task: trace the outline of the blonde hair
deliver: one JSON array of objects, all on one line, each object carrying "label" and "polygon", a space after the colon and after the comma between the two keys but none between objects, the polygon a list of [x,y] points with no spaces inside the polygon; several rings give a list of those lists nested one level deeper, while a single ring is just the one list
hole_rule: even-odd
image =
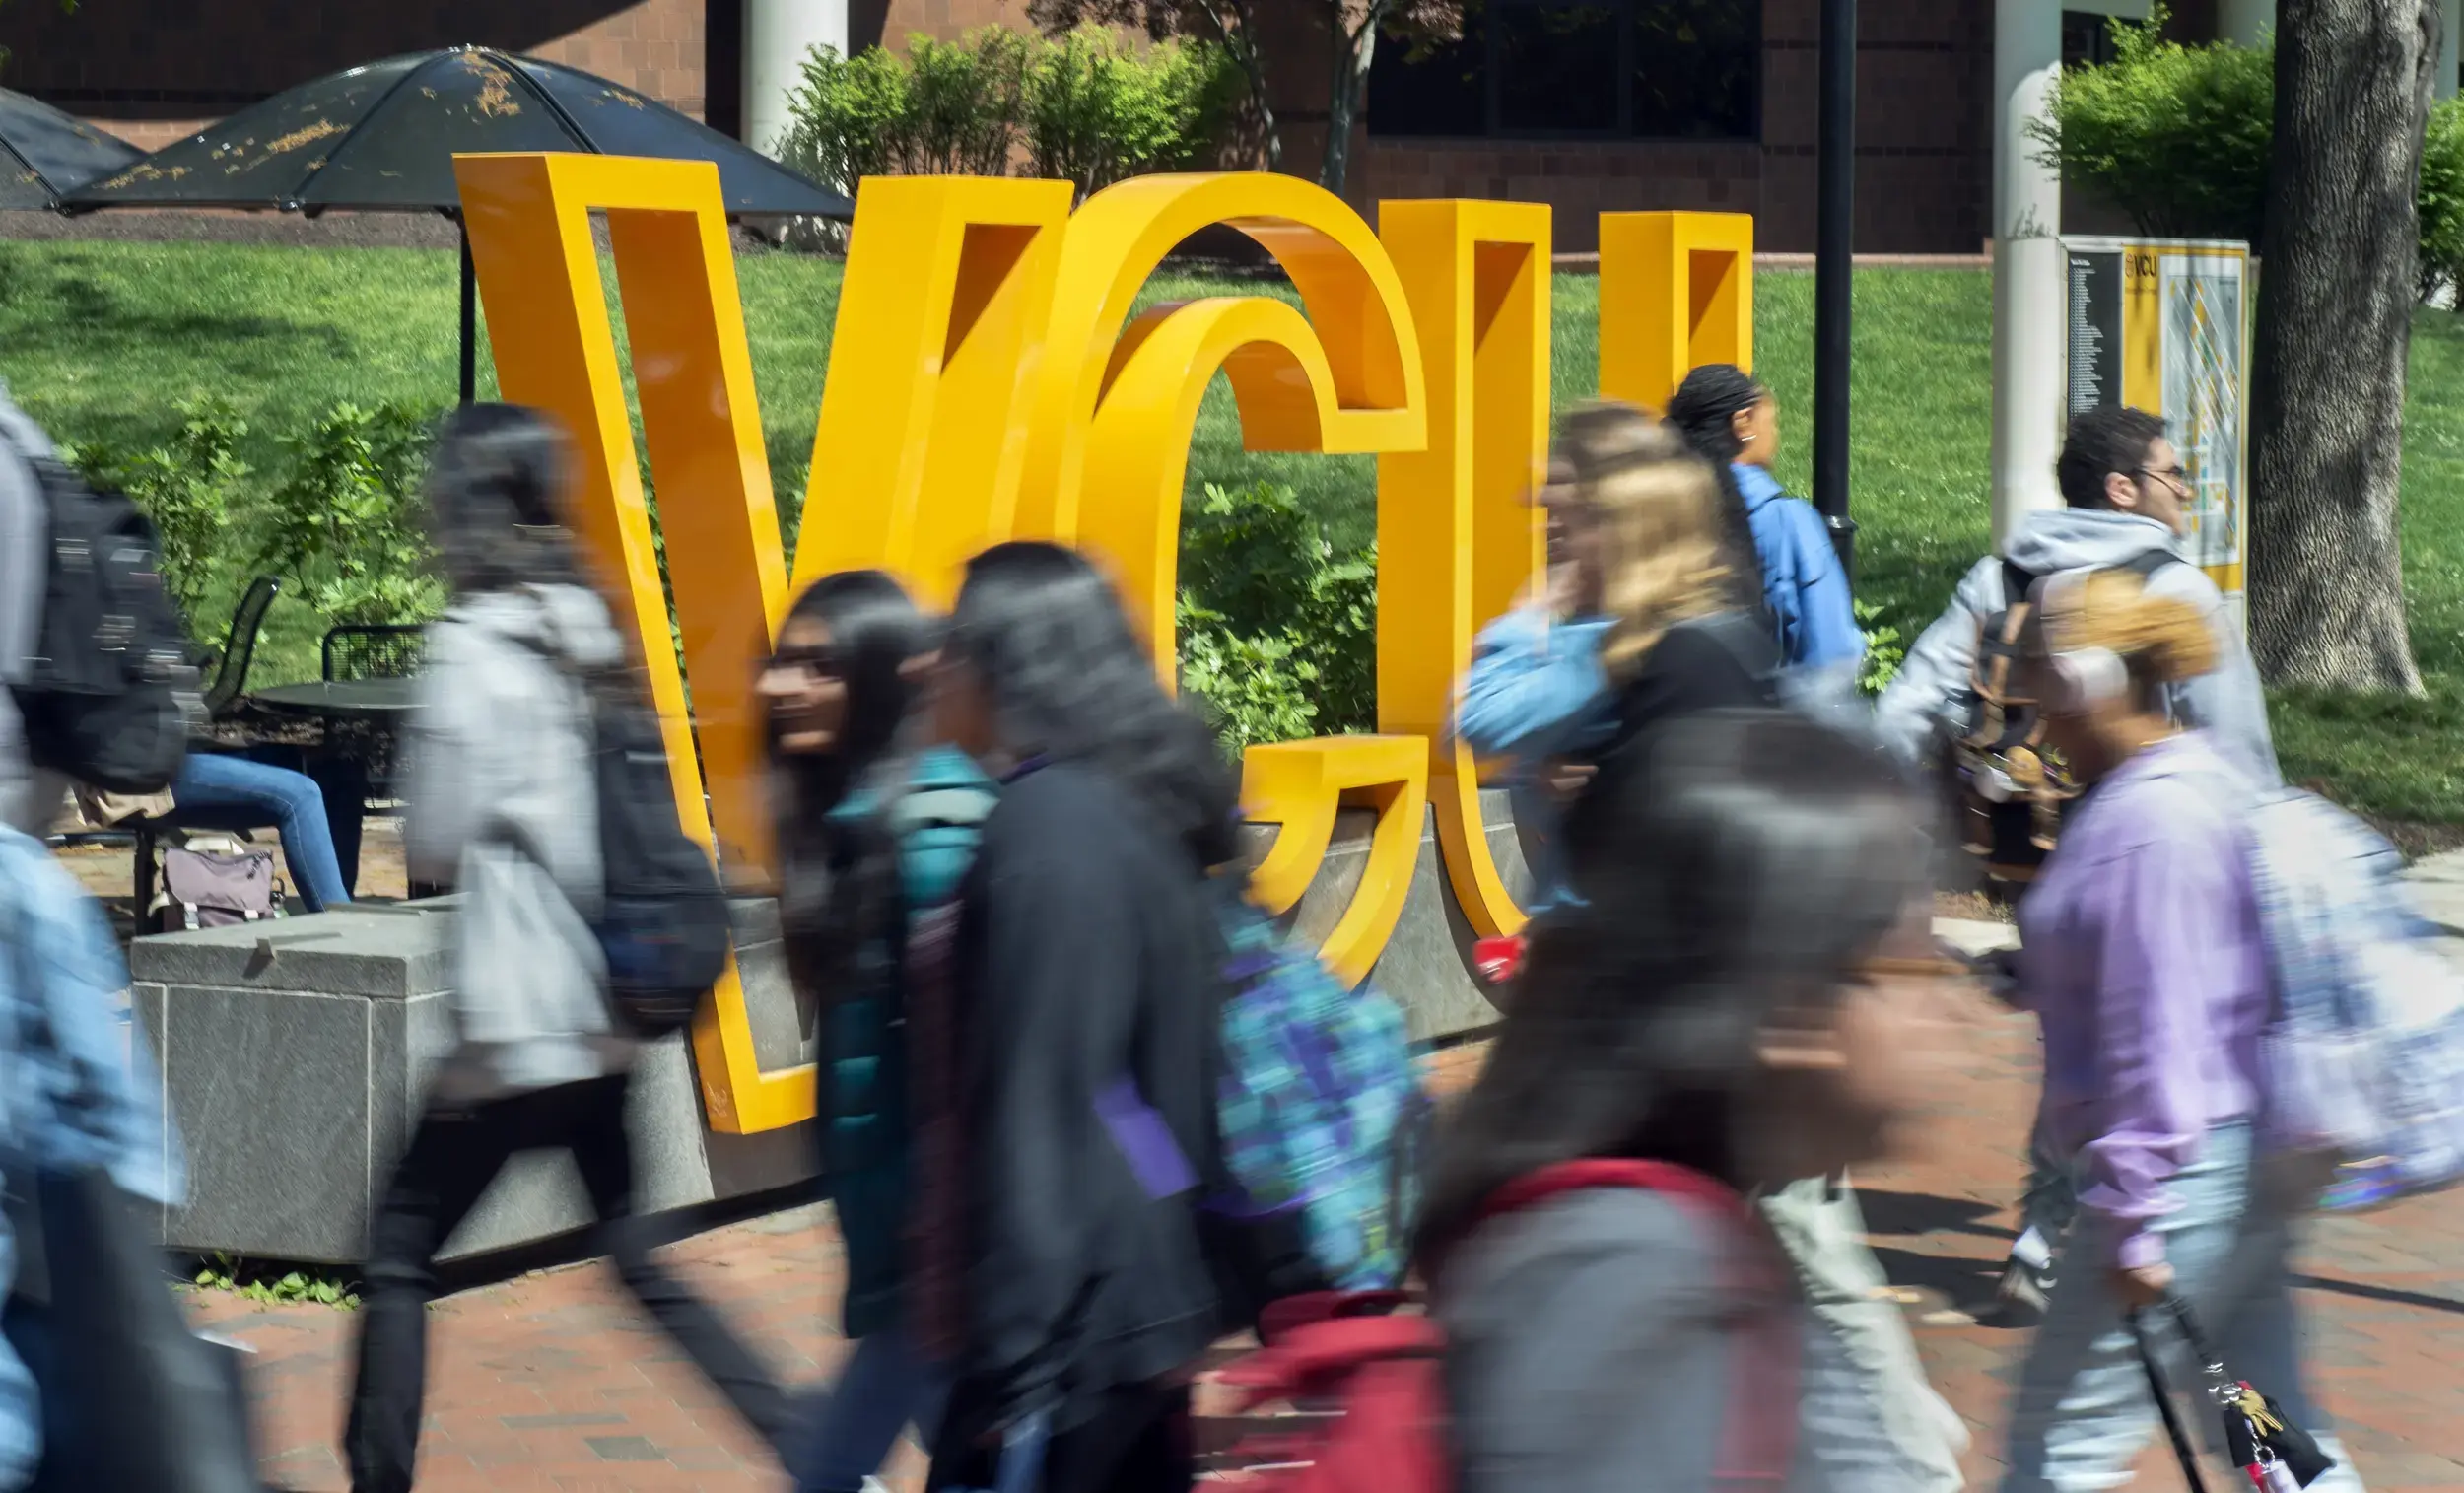
[{"label": "blonde hair", "polygon": [[1598,526],[1603,554],[1602,610],[1612,622],[1601,649],[1602,664],[1613,682],[1626,683],[1672,625],[1719,611],[1727,604],[1730,571],[1723,551],[1718,477],[1678,435],[1640,407],[1605,401],[1582,406],[1568,415],[1557,441],[1557,455],[1571,477],[1572,492]]},{"label": "blonde hair", "polygon": [[2207,674],[2217,667],[2220,655],[2214,631],[2198,609],[2185,601],[2150,593],[2145,578],[2129,571],[2101,571],[2046,598],[2044,634],[2049,650],[2105,649],[2122,658],[2135,681],[2144,686],[2169,685]]}]

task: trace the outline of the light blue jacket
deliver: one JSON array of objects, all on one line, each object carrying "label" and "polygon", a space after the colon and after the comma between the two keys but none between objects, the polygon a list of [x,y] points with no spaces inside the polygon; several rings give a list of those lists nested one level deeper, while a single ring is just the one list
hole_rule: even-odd
[{"label": "light blue jacket", "polygon": [[1561,809],[1538,772],[1547,761],[1601,747],[1613,729],[1613,695],[1598,655],[1602,641],[1612,625],[1608,619],[1552,620],[1544,607],[1530,606],[1500,616],[1480,633],[1459,693],[1454,730],[1478,758],[1503,761],[1516,824],[1523,837],[1533,889],[1526,910],[1535,916],[1556,905],[1579,903],[1567,883],[1556,835]]},{"label": "light blue jacket", "polygon": [[[104,1167],[121,1188],[140,1198],[175,1206],[185,1198],[180,1148],[161,1109],[159,1076],[141,1030],[127,1015],[129,977],[103,912],[35,840],[0,824],[0,1183],[23,1185],[32,1171],[73,1174]],[[31,1477],[40,1450],[37,1389],[5,1338],[0,1338],[0,1490],[20,1487]],[[16,1255],[6,1214],[0,1214],[0,1300],[15,1281]]]},{"label": "light blue jacket", "polygon": [[1740,463],[1732,465],[1761,567],[1765,604],[1776,628],[1783,662],[1793,668],[1823,671],[1862,660],[1865,649],[1864,634],[1854,617],[1852,591],[1823,518],[1808,502],[1786,496],[1777,481],[1763,468]]}]

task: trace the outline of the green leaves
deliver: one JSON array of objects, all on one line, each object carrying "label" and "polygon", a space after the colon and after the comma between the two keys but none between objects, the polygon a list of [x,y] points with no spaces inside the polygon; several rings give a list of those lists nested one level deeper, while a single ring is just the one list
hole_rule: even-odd
[{"label": "green leaves", "polygon": [[2464,296],[2464,97],[2451,97],[2432,104],[2427,127],[2418,187],[2420,292],[2425,301],[2442,289]]},{"label": "green leaves", "polygon": [[389,402],[366,409],[340,402],[303,432],[276,438],[286,459],[269,482],[235,453],[250,429],[218,399],[179,402],[182,426],[167,444],[134,455],[92,443],[63,451],[92,483],[125,492],[154,522],[161,542],[166,581],[200,643],[219,646],[230,618],[209,602],[228,604],[256,573],[283,575],[324,625],[426,622],[444,610],[445,590],[432,573],[419,494],[433,419],[429,411]]},{"label": "green leaves", "polygon": [[1139,51],[1125,43],[1110,30],[1084,25],[1051,40],[1038,40],[1025,79],[1023,128],[1033,176],[1073,180],[1081,197],[1130,175],[1195,168],[1211,143],[1242,80],[1223,48],[1200,42],[1161,41]]},{"label": "green leaves", "polygon": [[1263,482],[1236,493],[1209,483],[1196,509],[1185,516],[1179,613],[1181,685],[1214,709],[1218,731],[1233,752],[1254,744],[1373,729],[1376,716],[1376,559],[1374,549],[1339,556],[1289,489]]},{"label": "green leaves", "polygon": [[1906,646],[1898,629],[1883,622],[1884,612],[1881,606],[1858,599],[1852,603],[1854,617],[1864,634],[1866,651],[1859,678],[1860,691],[1870,696],[1881,694],[1896,676],[1905,660]]},{"label": "green leaves", "polygon": [[179,401],[175,406],[183,423],[169,444],[133,455],[98,445],[63,447],[63,457],[98,487],[123,492],[146,513],[158,532],[167,586],[185,616],[194,619],[218,566],[217,548],[226,543],[235,511],[244,505],[251,468],[235,453],[249,428],[220,399],[202,398]]},{"label": "green leaves", "polygon": [[364,409],[345,401],[314,421],[307,431],[280,441],[291,461],[269,494],[253,565],[292,577],[305,588],[306,598],[328,625],[424,622],[443,611],[446,592],[433,573],[420,494],[432,420],[426,412],[393,403]]},{"label": "green leaves", "polygon": [[2032,121],[2028,127],[2042,163],[2059,167],[2070,180],[2088,186],[2125,212],[2140,231],[2156,237],[2225,238],[2260,243],[2274,113],[2273,40],[2253,49],[2223,41],[2192,47],[2161,39],[2169,12],[2158,3],[2144,22],[2110,21],[2117,55],[2110,65],[2065,70],[2050,100],[2050,121]]},{"label": "green leaves", "polygon": [[193,1284],[202,1289],[230,1291],[251,1301],[272,1305],[308,1303],[355,1311],[360,1304],[360,1296],[337,1276],[323,1269],[290,1270],[275,1278],[271,1272],[231,1255],[218,1253],[208,1258],[193,1278]]},{"label": "green leaves", "polygon": [[779,160],[849,192],[866,175],[939,173],[1005,175],[1018,146],[1025,146],[1027,175],[1071,179],[1082,195],[1129,175],[1192,167],[1208,150],[1240,85],[1239,71],[1221,46],[1174,40],[1135,48],[1108,30],[1088,25],[1054,39],[987,26],[948,43],[912,35],[904,57],[876,46],[849,58],[815,47],[802,63],[802,82],[789,100],[790,126],[775,146]]}]

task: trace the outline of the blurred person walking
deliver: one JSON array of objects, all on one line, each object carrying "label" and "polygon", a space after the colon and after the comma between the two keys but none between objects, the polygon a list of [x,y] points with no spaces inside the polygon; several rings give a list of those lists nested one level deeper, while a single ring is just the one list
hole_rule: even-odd
[{"label": "blurred person walking", "polygon": [[[2187,476],[2160,417],[2143,410],[2112,405],[2073,419],[2055,472],[2067,508],[2032,514],[2007,541],[2004,557],[1984,556],[1971,569],[1943,614],[1921,636],[1876,706],[1877,730],[1913,771],[1939,770],[1946,745],[1976,729],[1976,666],[1982,631],[2043,578],[2108,569],[2132,569],[2146,577],[2150,593],[2188,605],[2210,629],[2218,664],[2166,687],[2158,700],[2164,719],[2207,732],[2212,743],[2257,787],[2281,784],[2263,690],[2241,635],[2212,578],[2180,557],[2186,526]],[[2051,1261],[2078,1208],[2065,1175],[2037,1136],[2030,1143],[2031,1172],[2023,1193],[2022,1231],[2006,1263],[2000,1293],[2009,1321],[2027,1322],[2040,1312],[2055,1283]],[[2013,851],[2025,856],[2026,831],[2019,830]]]},{"label": "blurred person walking", "polygon": [[[1707,1489],[1744,1475],[1798,1490],[1902,1490],[1941,1483],[1877,1418],[1866,1377],[1789,1283],[1779,1246],[1742,1196],[1885,1157],[1919,1121],[1942,984],[1959,971],[1932,954],[1927,848],[1894,773],[1846,738],[1790,712],[1713,711],[1671,723],[1647,742],[1647,769],[1595,783],[1580,812],[1607,821],[1583,868],[1585,902],[1542,918],[1487,1065],[1441,1131],[1418,1253],[1444,1333],[1457,1485],[1466,1493],[1514,1490]],[[1612,1186],[1566,1190],[1504,1212],[1512,1189],[1555,1166],[1592,1159],[1643,1159],[1686,1169],[1694,1195]]]},{"label": "blurred person walking", "polygon": [[1723,512],[1744,515],[1762,605],[1787,666],[1840,694],[1854,693],[1857,666],[1865,654],[1864,633],[1855,618],[1851,585],[1821,515],[1808,502],[1787,496],[1771,471],[1781,445],[1776,401],[1769,389],[1731,364],[1710,364],[1691,369],[1670,401],[1666,416],[1691,448],[1713,466],[1727,501]]},{"label": "blurred person walking", "polygon": [[[2260,1045],[2277,1003],[2256,892],[2230,800],[2251,787],[2220,738],[2179,726],[2169,705],[2221,661],[2216,629],[2204,608],[2133,573],[2108,570],[2047,580],[2027,634],[2027,690],[2041,703],[2047,737],[2088,788],[2020,910],[2019,995],[2043,1022],[2047,1071],[2037,1129],[2075,1185],[2081,1215],[2061,1249],[2052,1298],[2013,1398],[2005,1493],[2079,1493],[2123,1485],[2157,1420],[2127,1316],[2175,1294],[2190,1303],[2227,1364],[2262,1389],[2294,1426],[2323,1429],[2304,1391],[2289,1267],[2300,1202],[2293,1188],[2274,1186],[2262,1129],[2271,1095]],[[2349,1461],[2312,1488],[2359,1489]]]},{"label": "blurred person walking", "polygon": [[929,1446],[946,1390],[946,1365],[925,1360],[906,1315],[902,1235],[910,1205],[912,1157],[907,1019],[910,944],[920,919],[947,914],[995,800],[992,782],[960,751],[919,746],[913,721],[931,648],[930,625],[894,578],[875,571],[825,576],[795,599],[760,678],[782,866],[782,920],[790,975],[816,1034],[821,1092],[821,1171],[845,1251],[847,1278],[839,1330],[856,1343],[788,1459],[801,1493],[857,1493],[911,1423]]},{"label": "blurred person walking", "polygon": [[258,1488],[236,1366],[218,1364],[172,1295],[160,1233],[147,1214],[185,1202],[183,1150],[163,1105],[162,1077],[131,1007],[128,971],[103,911],[35,839],[60,809],[68,780],[94,775],[132,794],[160,791],[184,753],[185,692],[176,616],[161,589],[150,530],[126,501],[96,494],[65,468],[45,436],[0,392],[0,1489],[78,1493],[90,1488],[144,1487],[170,1493],[236,1493]]},{"label": "blurred person walking", "polygon": [[412,1485],[426,1376],[426,1309],[439,1290],[434,1257],[513,1154],[547,1147],[571,1152],[621,1280],[755,1428],[776,1445],[787,1431],[784,1396],[757,1359],[715,1313],[650,1257],[651,1224],[636,1215],[634,1155],[626,1125],[626,1095],[638,1046],[610,1005],[604,955],[591,923],[603,898],[592,728],[594,694],[626,687],[626,650],[604,604],[586,582],[563,518],[569,464],[565,436],[534,410],[487,404],[462,407],[445,423],[427,486],[435,542],[456,600],[431,631],[420,707],[405,737],[405,770],[415,810],[406,827],[405,849],[413,877],[453,884],[464,897],[452,946],[455,1028],[414,1132],[372,1223],[346,1458],[357,1493],[402,1493]]},{"label": "blurred person walking", "polygon": [[1714,475],[1674,434],[1637,407],[1602,402],[1569,413],[1552,453],[1550,483],[1536,496],[1547,514],[1550,566],[1543,592],[1483,629],[1459,691],[1454,730],[1477,755],[1509,763],[1516,825],[1525,840],[1533,886],[1528,909],[1536,917],[1580,896],[1565,874],[1564,805],[1599,764],[1663,719],[1696,709],[1767,703],[1778,655],[1766,632],[1748,622],[1735,575],[1736,547],[1722,527]]},{"label": "blurred person walking", "polygon": [[949,963],[947,984],[926,972],[910,992],[910,1031],[924,1118],[918,1137],[916,1328],[926,1356],[954,1359],[953,1387],[934,1450],[932,1488],[1041,1487],[1051,1493],[1183,1489],[1193,1478],[1189,1374],[1225,1323],[1201,1235],[1199,1199],[1220,1188],[1215,1105],[1223,948],[1208,872],[1235,859],[1237,784],[1205,724],[1166,696],[1112,588],[1082,557],[1048,543],[1002,543],[970,561],[942,654],[938,706],[943,734],[1002,781],[943,955],[929,927],[921,943]]}]

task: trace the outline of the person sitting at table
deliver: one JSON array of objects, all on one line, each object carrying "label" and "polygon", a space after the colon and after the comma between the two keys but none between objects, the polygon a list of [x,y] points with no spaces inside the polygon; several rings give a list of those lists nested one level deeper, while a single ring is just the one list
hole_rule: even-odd
[{"label": "person sitting at table", "polygon": [[273,826],[278,832],[286,865],[308,913],[348,905],[352,899],[337,857],[322,788],[305,774],[244,757],[190,751],[171,784],[173,807],[164,821],[177,828],[240,831]]},{"label": "person sitting at table", "polygon": [[82,787],[77,792],[79,811],[90,824],[105,825],[142,813],[158,827],[235,832],[276,828],[291,878],[307,911],[311,913],[351,903],[350,882],[338,859],[322,787],[305,774],[245,757],[191,750],[166,793],[138,798],[116,796]]}]

